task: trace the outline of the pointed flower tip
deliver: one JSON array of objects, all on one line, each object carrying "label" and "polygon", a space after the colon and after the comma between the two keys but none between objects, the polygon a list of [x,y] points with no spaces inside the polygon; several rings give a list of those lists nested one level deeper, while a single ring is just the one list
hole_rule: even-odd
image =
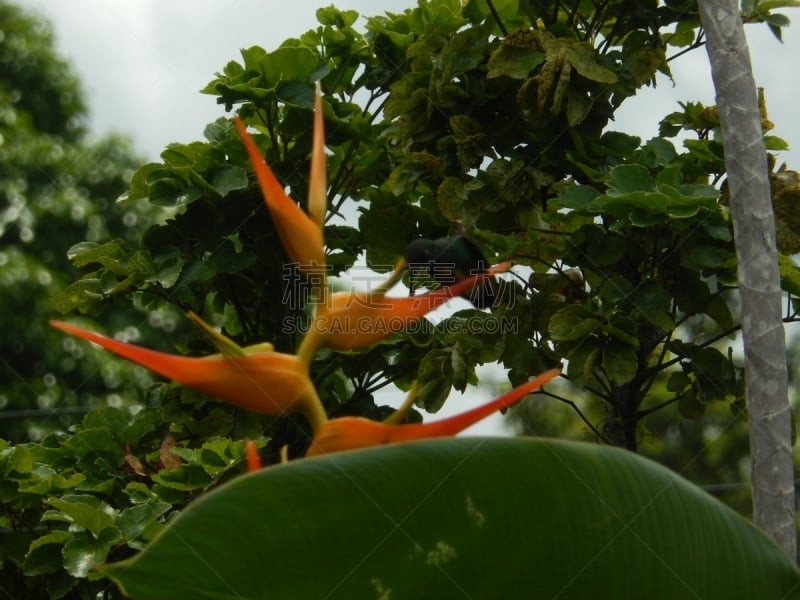
[{"label": "pointed flower tip", "polygon": [[488,269],[487,274],[490,275],[494,275],[506,272],[511,269],[513,265],[513,261],[505,261],[493,266]]},{"label": "pointed flower tip", "polygon": [[325,146],[324,123],[320,85],[318,81],[316,87],[313,126],[311,161],[311,169],[309,183],[309,193],[308,204],[309,214],[319,227],[323,227],[327,206],[327,176]]},{"label": "pointed flower tip", "polygon": [[[351,350],[370,345],[404,329],[455,297],[467,292],[482,280],[506,271],[512,266],[509,261],[494,266],[486,272],[421,295],[397,297],[386,296],[387,286],[378,287],[378,293],[350,292],[337,292],[329,296],[327,303],[318,307],[313,327],[320,345],[326,345],[335,350]],[[394,281],[395,275],[400,274],[405,263],[401,258],[390,279]]]},{"label": "pointed flower tip", "polygon": [[244,447],[246,459],[247,471],[250,472],[261,470],[262,466],[260,456],[256,445],[251,439],[246,439],[244,442]]},{"label": "pointed flower tip", "polygon": [[[290,258],[303,270],[306,265],[315,273],[324,271],[325,259],[321,228],[315,220],[304,213],[302,209],[288,197],[283,187],[278,181],[265,161],[241,119],[236,115],[233,120],[247,153],[262,192],[263,197],[279,235],[281,242]],[[323,194],[325,184],[323,171]]]},{"label": "pointed flower tip", "polygon": [[179,383],[232,405],[263,414],[274,415],[302,412],[314,423],[324,420],[322,408],[306,369],[296,356],[270,351],[246,353],[240,356],[228,357],[219,354],[205,357],[192,357],[163,353],[127,343],[59,321],[51,321],[51,325],[67,333],[99,345],[107,350]]},{"label": "pointed flower tip", "polygon": [[397,425],[377,422],[357,417],[344,417],[330,420],[319,428],[306,454],[309,457],[345,450],[351,450],[398,442],[452,436],[460,432],[489,415],[513,404],[529,393],[540,387],[560,374],[560,369],[551,369],[488,403],[456,416],[430,423]]}]

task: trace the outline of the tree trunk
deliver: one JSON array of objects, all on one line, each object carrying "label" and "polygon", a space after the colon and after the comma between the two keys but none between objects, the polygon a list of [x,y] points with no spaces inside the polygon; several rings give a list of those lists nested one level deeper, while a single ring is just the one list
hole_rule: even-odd
[{"label": "tree trunk", "polygon": [[756,89],[737,0],[699,0],[701,22],[707,34],[707,46],[722,129],[738,266],[745,359],[746,401],[750,427],[754,523],[778,543],[792,559],[796,559],[795,506],[793,463],[791,449],[791,414],[788,401],[786,355],[781,309],[782,304],[766,151],[763,139]]}]

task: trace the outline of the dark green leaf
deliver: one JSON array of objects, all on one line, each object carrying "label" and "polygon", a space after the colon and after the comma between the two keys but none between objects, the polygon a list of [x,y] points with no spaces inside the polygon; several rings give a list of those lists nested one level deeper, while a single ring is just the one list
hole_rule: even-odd
[{"label": "dark green leaf", "polygon": [[675,392],[681,392],[691,384],[691,379],[682,371],[674,371],[669,376],[666,387],[668,391]]},{"label": "dark green leaf", "polygon": [[674,328],[674,324],[672,316],[670,312],[671,302],[670,294],[663,287],[659,282],[651,280],[645,282],[635,289],[631,297],[631,302],[634,308],[640,312],[648,321],[665,331],[670,331]]},{"label": "dark green leaf", "polygon": [[605,371],[616,386],[621,386],[632,381],[637,372],[638,364],[638,359],[635,351],[628,345],[614,343],[610,343],[603,349],[602,362]]},{"label": "dark green leaf", "polygon": [[558,341],[563,341],[578,340],[594,332],[598,329],[600,322],[597,318],[595,318],[587,308],[577,305],[573,305],[562,308],[551,317],[549,324],[549,332],[553,340]]},{"label": "dark green leaf", "polygon": [[[461,439],[409,443],[298,461],[242,477],[190,505],[145,551],[127,561],[102,568],[133,598],[312,597],[361,598],[391,592],[393,598],[417,597],[421,589],[427,597],[511,598],[530,588],[531,565],[537,565],[536,592],[540,597],[591,598],[601,589],[606,598],[663,600],[684,597],[687,589],[702,598],[796,598],[800,572],[778,547],[744,519],[666,469],[635,454],[602,446],[535,439]],[[339,540],[336,552],[330,552],[330,540]]]},{"label": "dark green leaf", "polygon": [[687,390],[680,394],[678,401],[678,409],[682,416],[688,419],[695,420],[699,420],[704,416],[706,408],[705,404],[698,398],[696,392],[693,390]]},{"label": "dark green leaf", "polygon": [[40,575],[57,571],[63,567],[62,546],[73,539],[73,534],[63,530],[56,530],[43,535],[32,542],[29,550],[25,558],[24,566],[25,572],[28,576]]}]

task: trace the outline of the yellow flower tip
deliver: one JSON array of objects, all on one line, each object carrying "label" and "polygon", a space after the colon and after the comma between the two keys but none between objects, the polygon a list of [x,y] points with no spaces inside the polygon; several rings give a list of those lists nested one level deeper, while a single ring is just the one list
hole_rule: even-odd
[{"label": "yellow flower tip", "polygon": [[236,115],[234,122],[247,153],[259,183],[265,203],[275,224],[280,240],[291,260],[295,262],[302,271],[324,272],[325,256],[323,245],[322,230],[316,222],[302,211],[300,207],[290,199],[264,160],[241,119]]},{"label": "yellow flower tip", "polygon": [[244,447],[246,459],[247,471],[252,472],[260,470],[262,467],[261,459],[256,445],[251,439],[245,439],[244,443]]},{"label": "yellow flower tip", "polygon": [[326,418],[308,374],[307,368],[293,355],[274,352],[252,352],[242,356],[228,357],[220,354],[199,358],[168,354],[151,350],[117,340],[59,321],[50,321],[53,327],[96,344],[103,348],[172,380],[222,401],[251,411],[276,416],[300,411],[308,418],[314,429]]},{"label": "yellow flower tip", "polygon": [[241,357],[245,355],[245,350],[229,338],[225,336],[203,320],[201,317],[192,311],[186,313],[187,318],[200,328],[210,339],[221,353],[229,358]]},{"label": "yellow flower tip", "polygon": [[327,206],[327,182],[326,159],[324,143],[324,121],[320,85],[318,81],[316,87],[313,127],[311,162],[308,203],[309,215],[321,230],[324,223]]},{"label": "yellow flower tip", "polygon": [[387,424],[356,417],[345,417],[329,420],[318,429],[306,454],[307,457],[392,443],[422,439],[453,436],[493,413],[511,405],[560,374],[560,369],[552,369],[517,387],[493,401],[456,416],[430,423],[414,424]]},{"label": "yellow flower tip", "polygon": [[375,289],[371,290],[371,296],[375,299],[384,295],[401,280],[405,272],[407,265],[405,258],[401,257],[397,262],[386,280],[379,285]]}]

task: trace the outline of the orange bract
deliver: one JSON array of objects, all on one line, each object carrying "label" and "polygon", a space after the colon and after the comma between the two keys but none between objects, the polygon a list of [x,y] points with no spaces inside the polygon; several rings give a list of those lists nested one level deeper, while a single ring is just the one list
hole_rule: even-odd
[{"label": "orange bract", "polygon": [[468,291],[483,279],[508,269],[510,264],[505,263],[495,266],[485,274],[481,274],[426,294],[410,297],[392,297],[361,292],[340,292],[331,294],[326,304],[318,306],[312,325],[313,331],[308,334],[317,336],[316,344],[325,345],[335,350],[348,350],[367,346],[402,330],[452,299]]},{"label": "orange bract", "polygon": [[325,257],[321,227],[294,202],[289,198],[269,167],[264,161],[259,151],[238,115],[234,121],[257,177],[265,201],[283,246],[290,258],[303,270],[324,273]]},{"label": "orange bract", "polygon": [[246,457],[247,471],[251,472],[259,470],[262,466],[260,457],[258,451],[258,449],[253,441],[247,438],[244,443],[244,448]]},{"label": "orange bract", "polygon": [[316,433],[306,454],[308,457],[346,450],[362,448],[385,444],[437,437],[453,436],[489,415],[514,403],[560,374],[560,370],[554,368],[517,387],[500,397],[486,404],[456,416],[430,423],[390,425],[358,417],[343,417],[326,421]]},{"label": "orange bract", "polygon": [[[238,357],[227,357],[220,354],[197,358],[162,353],[119,341],[60,321],[50,321],[51,325],[63,331],[97,344],[110,351],[184,385],[241,408],[268,415],[279,415],[295,412],[302,412],[308,416],[314,412],[313,403],[319,403],[305,367],[295,356],[274,352],[256,352]],[[319,418],[312,416],[310,420]]]}]

